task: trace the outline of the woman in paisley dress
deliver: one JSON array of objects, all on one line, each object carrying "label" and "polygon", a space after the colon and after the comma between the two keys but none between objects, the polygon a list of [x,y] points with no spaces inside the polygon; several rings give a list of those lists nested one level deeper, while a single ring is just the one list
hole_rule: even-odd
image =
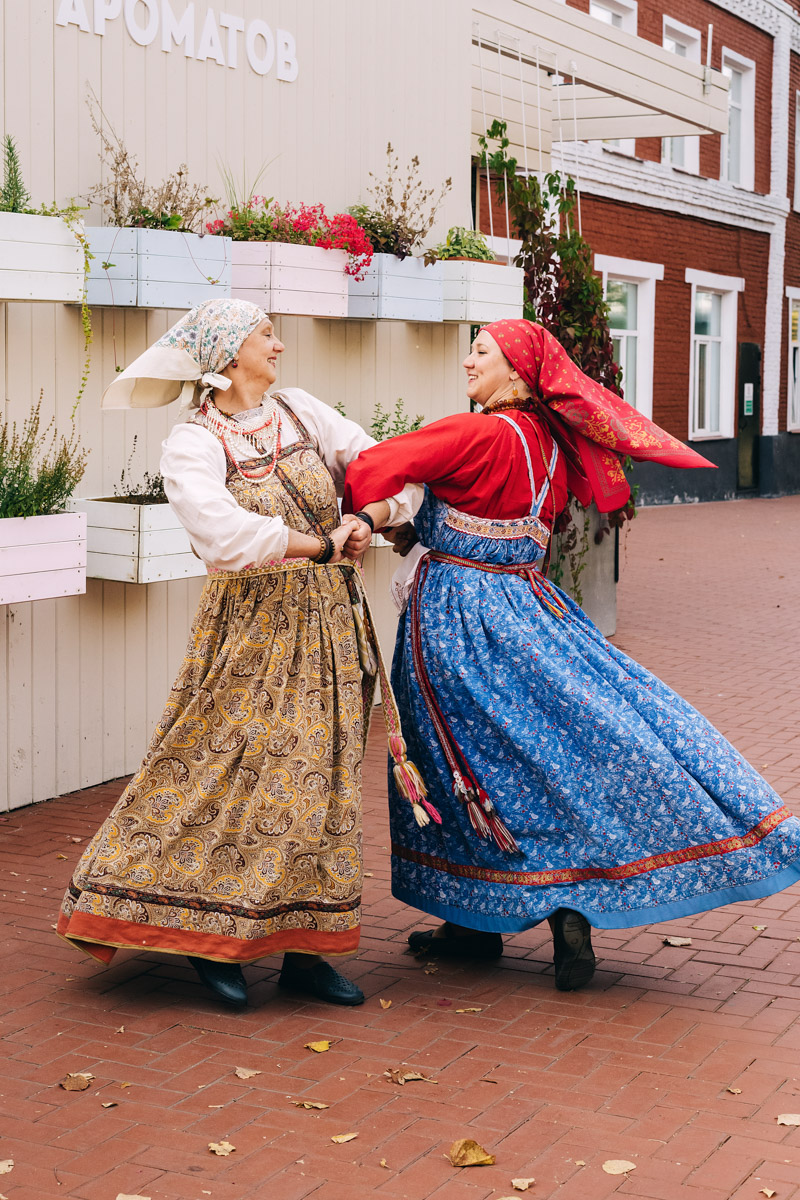
[{"label": "woman in paisley dress", "polygon": [[666,920],[782,890],[800,877],[800,824],[763,779],[706,719],[667,686],[607,641],[580,608],[545,576],[549,538],[570,491],[606,512],[623,506],[629,494],[619,453],[684,467],[711,465],[578,370],[552,335],[528,321],[501,321],[481,330],[465,363],[468,395],[483,411],[449,417],[365,451],[347,469],[344,512],[390,495],[411,480],[428,486],[414,525],[419,539],[394,586],[411,594],[398,634],[392,679],[410,749],[443,821],[419,828],[389,780],[393,895],[445,921],[439,929],[413,932],[408,941],[415,951],[492,959],[502,954],[502,934],[524,930],[548,918],[553,931],[556,987],[568,991],[588,982],[596,968],[589,927],[612,929]]},{"label": "woman in paisley dress", "polygon": [[[359,583],[342,547],[357,522],[340,522],[337,500],[348,462],[374,442],[355,424],[299,388],[270,394],[283,348],[267,315],[254,304],[220,299],[194,309],[114,381],[103,399],[107,407],[152,407],[183,396],[195,408],[190,420],[176,425],[164,443],[161,466],[167,495],[208,571],[185,657],[141,766],[81,858],[62,904],[58,933],[104,964],[121,947],[187,954],[206,985],[228,1003],[247,1002],[241,965],[274,953],[284,953],[279,984],[339,1004],[361,1004],[364,994],[321,957],[354,953],[358,945],[362,878],[360,789],[362,756],[374,686],[374,666],[362,616]],[[391,501],[391,522],[408,520],[413,511],[406,492]]]}]

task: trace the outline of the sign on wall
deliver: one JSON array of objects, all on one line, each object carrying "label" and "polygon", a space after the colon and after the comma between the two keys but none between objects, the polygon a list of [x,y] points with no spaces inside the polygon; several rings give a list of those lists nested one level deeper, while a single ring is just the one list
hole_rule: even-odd
[{"label": "sign on wall", "polygon": [[224,67],[236,69],[242,61],[242,50],[251,70],[264,77],[274,68],[277,79],[287,82],[296,80],[299,70],[294,36],[283,29],[273,29],[261,18],[248,21],[226,12],[217,12],[209,6],[203,16],[194,1],[185,4],[177,16],[171,0],[59,0],[55,21],[58,26],[75,26],[85,33],[104,37],[108,23],[122,20],[129,36],[139,45],[159,44],[163,52],[182,50],[185,57],[203,61],[211,60]]}]

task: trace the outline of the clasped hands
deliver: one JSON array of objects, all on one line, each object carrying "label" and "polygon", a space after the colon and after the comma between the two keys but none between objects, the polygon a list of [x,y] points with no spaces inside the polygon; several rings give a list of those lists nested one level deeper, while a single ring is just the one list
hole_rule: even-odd
[{"label": "clasped hands", "polygon": [[[349,513],[342,516],[342,523],[331,535],[338,550],[340,545],[343,547],[341,557],[359,558],[371,544],[372,531],[368,523]],[[418,539],[413,523],[408,522],[395,528],[385,528],[381,530],[382,536],[388,541],[393,542],[393,552],[405,557]]]}]

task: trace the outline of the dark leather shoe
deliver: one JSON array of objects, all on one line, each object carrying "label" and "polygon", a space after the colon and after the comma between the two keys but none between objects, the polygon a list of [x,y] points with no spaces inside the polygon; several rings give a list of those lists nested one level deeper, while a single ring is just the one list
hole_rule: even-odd
[{"label": "dark leather shoe", "polygon": [[[447,931],[444,937],[434,937],[434,930],[414,931],[408,936],[408,945],[415,954],[430,954],[441,957],[458,959],[493,960],[500,958],[503,953],[503,943],[501,935],[496,933],[477,931],[468,935],[456,935]],[[445,930],[449,931],[449,923],[445,922]]]},{"label": "dark leather shoe", "polygon": [[564,991],[576,990],[589,982],[595,973],[596,960],[591,941],[591,926],[584,916],[576,911],[568,909],[558,909],[554,916],[553,925],[555,979],[556,989]]},{"label": "dark leather shoe", "polygon": [[237,964],[225,963],[203,958],[189,956],[188,960],[196,970],[203,983],[220,999],[229,1004],[240,1006],[247,1005],[247,990],[241,967]]},{"label": "dark leather shoe", "polygon": [[307,968],[301,968],[284,958],[281,972],[278,981],[279,986],[292,991],[307,994],[327,1003],[349,1006],[364,1004],[365,996],[359,987],[347,979],[326,962],[320,961]]}]

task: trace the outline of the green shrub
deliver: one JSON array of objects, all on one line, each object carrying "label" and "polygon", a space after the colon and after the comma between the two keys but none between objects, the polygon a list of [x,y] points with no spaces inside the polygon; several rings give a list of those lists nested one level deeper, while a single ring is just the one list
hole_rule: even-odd
[{"label": "green shrub", "polygon": [[20,431],[6,420],[0,422],[0,518],[45,515],[63,512],[84,473],[89,452],[81,448],[73,425],[69,437],[60,436],[55,429],[54,418],[40,434],[42,395],[24,422]]}]

